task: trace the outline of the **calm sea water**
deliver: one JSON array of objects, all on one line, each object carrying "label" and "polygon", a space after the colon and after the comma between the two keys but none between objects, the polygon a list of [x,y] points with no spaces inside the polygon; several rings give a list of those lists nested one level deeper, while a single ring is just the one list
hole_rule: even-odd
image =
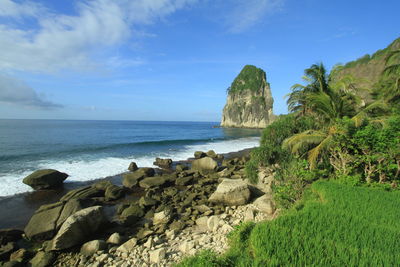
[{"label": "calm sea water", "polygon": [[6,196],[32,190],[22,183],[22,179],[33,171],[42,168],[52,168],[69,174],[67,181],[86,181],[115,175],[126,171],[130,162],[135,161],[140,167],[151,166],[156,157],[165,157],[177,160],[183,160],[193,156],[194,151],[199,150],[206,151],[212,149],[221,154],[258,146],[260,131],[247,129],[234,129],[212,128],[219,123],[207,122],[158,122],[136,121],[77,121],[55,120],[0,120],[0,196]]}]

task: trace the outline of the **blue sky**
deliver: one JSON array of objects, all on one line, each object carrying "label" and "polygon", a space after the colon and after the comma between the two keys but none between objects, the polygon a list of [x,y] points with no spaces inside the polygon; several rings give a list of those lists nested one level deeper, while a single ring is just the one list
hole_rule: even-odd
[{"label": "blue sky", "polygon": [[303,70],[314,63],[323,61],[329,68],[338,63],[344,63],[385,47],[400,36],[400,21],[398,15],[400,0],[367,1],[321,0],[92,0],[68,1],[40,0],[34,1],[18,0],[0,0],[0,118],[57,119],[82,119],[219,121],[226,98],[226,89],[245,64],[253,64],[265,70],[272,89],[274,100],[274,113],[279,114],[287,112],[284,96],[290,92],[290,86],[301,81]]}]

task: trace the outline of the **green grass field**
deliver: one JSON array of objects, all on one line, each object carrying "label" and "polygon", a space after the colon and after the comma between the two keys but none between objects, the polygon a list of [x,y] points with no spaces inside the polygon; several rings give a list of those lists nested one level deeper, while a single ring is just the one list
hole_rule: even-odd
[{"label": "green grass field", "polygon": [[243,225],[230,234],[231,248],[225,255],[219,257],[207,250],[196,257],[186,259],[179,266],[185,267],[206,266],[364,266],[400,266],[400,191],[390,192],[379,189],[346,186],[334,182],[318,181],[311,186],[311,192],[303,203],[273,221],[256,224],[248,223]]}]

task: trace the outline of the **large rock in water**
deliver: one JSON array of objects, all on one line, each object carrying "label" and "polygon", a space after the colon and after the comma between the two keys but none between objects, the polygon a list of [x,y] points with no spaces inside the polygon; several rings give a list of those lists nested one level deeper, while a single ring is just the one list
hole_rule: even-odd
[{"label": "large rock in water", "polygon": [[32,187],[33,189],[37,190],[44,189],[48,189],[60,187],[63,183],[63,182],[68,176],[67,174],[51,169],[45,169],[41,170],[38,170],[34,172],[28,176],[23,179],[23,183],[28,185]]},{"label": "large rock in water", "polygon": [[250,199],[250,191],[246,182],[240,179],[224,179],[218,186],[215,192],[210,196],[209,201],[226,205],[234,206],[247,204]]},{"label": "large rock in water", "polygon": [[63,224],[57,234],[53,239],[51,243],[50,250],[61,250],[73,247],[73,246],[81,244],[91,237],[95,232],[99,230],[102,225],[106,222],[106,219],[101,206],[96,206],[88,208],[79,211],[70,216]]},{"label": "large rock in water", "polygon": [[221,125],[223,127],[263,128],[264,128],[273,120],[273,99],[271,93],[270,86],[266,79],[266,74],[263,70],[251,65],[246,65],[235,79],[228,90],[228,95],[227,102],[223,110]]}]

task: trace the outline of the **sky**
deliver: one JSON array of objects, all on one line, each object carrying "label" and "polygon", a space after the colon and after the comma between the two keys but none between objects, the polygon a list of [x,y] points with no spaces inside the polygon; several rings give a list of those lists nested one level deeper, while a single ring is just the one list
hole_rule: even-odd
[{"label": "sky", "polygon": [[246,63],[255,65],[266,71],[274,99],[274,114],[288,113],[284,96],[289,93],[292,85],[301,81],[304,69],[315,63],[323,62],[329,69],[337,63],[345,63],[384,48],[400,35],[400,1],[396,0],[232,0],[79,0],[65,1],[43,0],[0,0],[0,118],[17,119],[141,120],[170,121],[220,121],[223,107],[226,100],[226,90]]}]

